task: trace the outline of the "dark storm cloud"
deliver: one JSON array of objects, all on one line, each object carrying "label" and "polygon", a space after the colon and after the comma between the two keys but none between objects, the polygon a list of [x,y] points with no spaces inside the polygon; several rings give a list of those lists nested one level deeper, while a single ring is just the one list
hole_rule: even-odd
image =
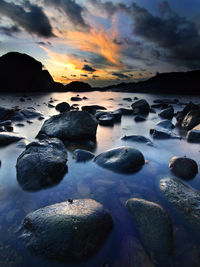
[{"label": "dark storm cloud", "polygon": [[83,66],[82,70],[84,70],[90,72],[94,72],[97,70],[92,67],[86,64],[86,65]]},{"label": "dark storm cloud", "polygon": [[52,6],[58,9],[59,11],[64,12],[67,17],[74,26],[78,26],[84,29],[87,29],[87,31],[90,27],[85,21],[82,14],[84,10],[85,9],[74,0],[44,0],[44,3],[48,5]]},{"label": "dark storm cloud", "polygon": [[[115,4],[111,1],[103,2],[100,0],[88,0],[92,4],[111,15],[117,12],[124,12],[130,16],[133,21],[133,34],[142,38],[150,44],[156,46],[150,51],[149,49],[149,56],[162,59],[169,60],[174,60],[174,64],[179,64],[184,60],[186,64],[188,64],[192,66],[194,62],[199,63],[200,57],[200,36],[199,32],[197,28],[197,24],[190,20],[186,18],[181,16],[172,10],[167,1],[160,2],[158,5],[158,15],[153,15],[146,9],[139,6],[133,2],[129,6],[122,3]],[[138,45],[134,42],[133,44],[129,43],[127,45],[136,47],[138,51],[142,48],[143,43]],[[166,50],[164,53],[161,53],[160,49]],[[145,50],[143,49],[141,52]]]},{"label": "dark storm cloud", "polygon": [[19,28],[15,25],[10,27],[4,26],[0,26],[0,33],[1,33],[3,34],[11,37],[17,33],[21,32]]},{"label": "dark storm cloud", "polygon": [[114,72],[113,71],[112,75],[115,76],[120,79],[127,79],[130,77],[122,73]]},{"label": "dark storm cloud", "polygon": [[0,0],[0,14],[7,17],[13,21],[16,24],[21,27],[27,32],[31,34],[34,34],[41,37],[47,37],[45,38],[53,37],[54,35],[52,31],[52,28],[49,21],[42,8],[34,4],[32,4],[28,1],[24,2],[23,6],[21,5],[17,5],[11,2],[7,2],[3,0]]}]

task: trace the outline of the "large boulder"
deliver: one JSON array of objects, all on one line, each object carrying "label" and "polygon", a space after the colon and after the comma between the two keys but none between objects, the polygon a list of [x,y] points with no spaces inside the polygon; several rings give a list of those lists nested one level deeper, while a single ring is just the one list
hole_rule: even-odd
[{"label": "large boulder", "polygon": [[58,138],[62,140],[83,140],[81,139],[90,140],[94,140],[96,137],[96,132],[98,124],[96,118],[92,115],[85,111],[72,111],[68,112],[65,112],[58,115],[54,115],[49,119],[45,121],[42,127],[37,136],[37,138],[41,139],[47,137],[54,137]]},{"label": "large boulder", "polygon": [[49,140],[33,142],[26,146],[25,151],[18,157],[16,166],[17,172],[17,179],[21,187],[26,190],[36,190],[50,186],[51,186],[59,182],[63,177],[67,170],[66,161],[67,163],[67,152],[65,149],[64,145],[61,140],[55,139],[49,139]]},{"label": "large boulder", "polygon": [[66,102],[60,102],[62,103],[58,103],[55,107],[56,110],[62,113],[70,110],[70,105]]},{"label": "large boulder", "polygon": [[16,133],[4,132],[0,132],[0,146],[4,146],[8,145],[12,143],[18,142],[20,140],[25,138],[25,137]]},{"label": "large boulder", "polygon": [[0,57],[0,81],[1,79],[0,91],[4,91],[7,92],[12,91],[16,92],[45,91],[50,91],[54,88],[54,83],[53,79],[48,71],[43,69],[42,63],[36,60],[29,55],[23,54],[16,52],[10,52]]},{"label": "large boulder", "polygon": [[191,187],[190,186],[185,184],[180,180],[176,178],[165,178],[160,180],[160,189],[163,194],[171,204],[183,214],[192,225],[198,227],[199,230],[200,228],[200,208],[199,210],[200,204],[200,192],[195,190]]},{"label": "large boulder", "polygon": [[126,205],[137,227],[140,237],[145,248],[154,261],[161,265],[158,266],[169,266],[166,262],[173,251],[173,240],[172,223],[170,218],[167,212],[159,205],[155,203],[141,199],[133,198],[127,201]]},{"label": "large boulder", "polygon": [[188,132],[186,137],[188,142],[199,143],[200,143],[200,124],[198,125],[191,130],[189,131]]},{"label": "large boulder", "polygon": [[143,154],[138,150],[130,147],[121,147],[113,149],[107,151],[107,152],[102,153],[95,158],[96,163],[100,166],[111,170],[115,172],[122,173],[133,173],[137,171],[143,166],[145,162]]},{"label": "large boulder", "polygon": [[134,113],[138,113],[145,114],[149,113],[149,111],[150,107],[148,103],[145,99],[140,99],[142,100],[139,100],[133,103],[131,106],[134,112]]},{"label": "large boulder", "polygon": [[192,159],[184,157],[180,157],[176,156],[170,160],[169,167],[172,172],[177,176],[183,179],[192,179],[198,172],[198,166],[196,162]]},{"label": "large boulder", "polygon": [[36,253],[44,256],[48,258],[66,261],[69,262],[78,262],[86,259],[95,253],[100,247],[112,229],[113,225],[113,222],[111,217],[107,210],[99,203],[91,199],[83,199],[75,200],[69,199],[69,202],[62,202],[42,208],[28,214],[24,219],[22,227],[23,235],[22,235],[25,239],[27,246]]},{"label": "large boulder", "polygon": [[167,108],[161,111],[158,115],[163,118],[166,119],[171,120],[172,119],[174,114],[174,110],[173,107],[168,107],[170,108]]}]

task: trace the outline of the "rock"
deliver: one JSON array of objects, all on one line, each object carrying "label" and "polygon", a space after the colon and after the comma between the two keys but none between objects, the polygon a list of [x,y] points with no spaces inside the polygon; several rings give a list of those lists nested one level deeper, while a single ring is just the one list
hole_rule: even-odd
[{"label": "rock", "polygon": [[121,111],[122,115],[132,115],[133,114],[133,110],[132,109],[120,108],[121,109],[117,109]]},{"label": "rock", "polygon": [[156,111],[152,108],[150,108],[149,112],[155,114],[156,114]]},{"label": "rock", "polygon": [[88,98],[84,96],[83,99],[83,100],[87,100]]},{"label": "rock", "polygon": [[71,101],[81,101],[83,99],[77,96],[75,97],[71,97]]},{"label": "rock", "polygon": [[6,125],[5,127],[4,125],[4,129],[9,132],[13,132],[14,128],[14,127],[10,125]]},{"label": "rock", "polygon": [[169,165],[170,170],[177,176],[183,179],[190,179],[194,178],[194,177],[198,172],[198,167],[197,163],[193,160],[189,158],[183,157],[176,157],[178,156],[171,158]]},{"label": "rock", "polygon": [[16,124],[15,125],[15,126],[19,127],[23,127],[26,126],[22,123],[18,123]]},{"label": "rock", "polygon": [[126,136],[126,135],[122,137],[121,140],[126,141],[131,141],[135,142],[146,143],[148,145],[152,145],[153,147],[153,144],[151,140],[143,136],[139,135],[132,135]]},{"label": "rock", "polygon": [[199,230],[200,228],[200,193],[188,185],[184,184],[182,181],[176,178],[165,178],[160,180],[160,189],[163,194],[172,205],[182,213],[183,213],[186,219],[194,226],[198,227]]},{"label": "rock", "polygon": [[159,116],[165,119],[171,120],[172,119],[174,114],[174,110],[173,107],[168,107],[170,108],[165,109],[158,114]]},{"label": "rock", "polygon": [[172,132],[165,131],[164,129],[160,128],[161,129],[157,128],[152,128],[151,130],[150,128],[150,133],[154,139],[171,139],[169,138],[176,139],[181,139],[181,137],[171,133]]},{"label": "rock", "polygon": [[11,120],[8,120],[0,122],[0,126],[9,126],[13,123],[12,122]]},{"label": "rock", "polygon": [[107,151],[107,152],[102,153],[95,158],[95,162],[100,166],[111,170],[115,172],[122,173],[133,173],[137,171],[143,166],[145,162],[143,154],[138,150],[130,147],[121,147],[113,149]]},{"label": "rock", "polygon": [[164,208],[157,204],[143,199],[133,198],[127,201],[126,205],[136,225],[141,239],[144,246],[148,253],[155,262],[159,264],[159,266],[169,266],[166,262],[173,251],[173,240],[172,223],[170,218],[168,214],[164,209]]},{"label": "rock", "polygon": [[140,116],[137,116],[133,119],[137,122],[142,122],[147,120],[145,118]]},{"label": "rock", "polygon": [[25,102],[25,100],[22,96],[19,100],[22,102]]},{"label": "rock", "polygon": [[46,120],[43,125],[37,136],[37,138],[41,139],[46,137],[56,137],[62,140],[78,140],[83,139],[88,140],[92,140],[96,138],[96,132],[98,124],[98,123],[94,116],[85,111],[68,111],[70,112],[66,112],[56,115],[52,116],[51,118]]},{"label": "rock", "polygon": [[60,102],[62,103],[58,103],[55,108],[55,109],[62,113],[63,112],[69,111],[70,109],[70,105],[66,102]]},{"label": "rock", "polygon": [[55,139],[49,139],[49,140],[33,142],[27,145],[25,151],[18,157],[16,166],[17,172],[17,179],[21,187],[25,190],[36,190],[50,186],[51,186],[57,183],[62,179],[64,174],[65,174],[67,169],[66,165],[67,159],[67,153],[65,149],[64,145],[61,140]]},{"label": "rock", "polygon": [[107,210],[99,203],[91,199],[78,199],[59,203],[42,208],[28,214],[24,219],[22,227],[23,235],[22,235],[25,239],[28,248],[34,251],[35,253],[40,254],[48,258],[55,259],[67,262],[79,262],[88,258],[94,254],[100,247],[112,229],[113,225],[113,222],[111,217]]},{"label": "rock", "polygon": [[162,104],[175,104],[179,102],[179,100],[177,99],[156,99],[152,102]]},{"label": "rock", "polygon": [[162,103],[164,104],[155,104],[151,105],[151,108],[159,108],[164,109],[168,108],[168,106],[170,105],[166,104]]},{"label": "rock", "polygon": [[38,119],[39,120],[43,120],[46,119],[42,116],[39,116]]},{"label": "rock", "polygon": [[5,146],[18,141],[26,137],[20,135],[16,133],[0,132],[0,146]]},{"label": "rock", "polygon": [[89,106],[82,106],[82,110],[86,111],[94,115],[95,114],[97,110],[106,110],[106,108],[102,106],[98,105],[91,105]]},{"label": "rock", "polygon": [[122,99],[125,101],[132,102],[132,99],[128,97]]},{"label": "rock", "polygon": [[175,127],[170,120],[161,120],[163,121],[158,121],[160,122],[156,123],[156,127],[159,127],[171,130],[175,128]]},{"label": "rock", "polygon": [[138,100],[138,97],[134,97],[134,100]]},{"label": "rock", "polygon": [[41,112],[38,111],[33,108],[28,108],[14,107],[14,112],[12,116],[10,116],[10,120],[15,121],[23,121],[29,119],[33,119],[38,117],[42,115]]},{"label": "rock", "polygon": [[186,137],[188,142],[196,143],[200,143],[200,124],[198,125],[188,132]]},{"label": "rock", "polygon": [[48,107],[50,108],[54,108],[55,106],[50,103],[48,103]]},{"label": "rock", "polygon": [[140,113],[145,114],[149,113],[149,111],[150,107],[148,103],[145,99],[140,99],[142,100],[139,100],[133,103],[131,106],[135,114],[136,113]]},{"label": "rock", "polygon": [[107,126],[113,126],[114,122],[114,116],[113,116],[109,114],[108,115],[106,114],[107,115],[102,115],[98,120],[100,125]]},{"label": "rock", "polygon": [[122,113],[122,111],[118,109],[118,110],[108,112],[109,114],[110,115],[114,117],[114,122],[118,122],[121,121]]},{"label": "rock", "polygon": [[74,156],[77,162],[82,162],[87,161],[93,158],[94,158],[94,154],[89,151],[78,149],[77,148],[74,152]]},{"label": "rock", "polygon": [[2,122],[10,119],[13,114],[14,114],[15,110],[13,109],[9,109],[4,107],[0,107],[0,121]]}]

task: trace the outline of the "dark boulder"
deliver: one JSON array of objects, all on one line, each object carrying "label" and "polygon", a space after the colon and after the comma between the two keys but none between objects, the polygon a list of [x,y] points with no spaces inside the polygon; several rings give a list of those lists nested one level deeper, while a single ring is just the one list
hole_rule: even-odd
[{"label": "dark boulder", "polygon": [[113,116],[109,114],[105,114],[107,115],[103,115],[98,118],[99,125],[108,126],[113,126],[114,122],[114,116]]},{"label": "dark boulder", "polygon": [[145,99],[140,99],[142,100],[139,100],[133,103],[131,106],[134,112],[135,113],[148,114],[149,112],[150,107],[148,103]]},{"label": "dark boulder", "polygon": [[194,178],[194,177],[198,172],[198,167],[197,163],[193,160],[189,158],[183,157],[176,157],[178,156],[171,158],[169,165],[170,170],[177,176],[183,179],[190,179]]},{"label": "dark boulder", "polygon": [[49,139],[49,140],[33,142],[27,145],[25,151],[18,157],[16,166],[17,172],[17,179],[21,187],[25,190],[38,190],[46,187],[51,186],[59,182],[63,177],[67,170],[66,161],[67,163],[67,152],[65,149],[64,145],[61,140],[55,139]]},{"label": "dark boulder", "polygon": [[0,146],[4,146],[8,145],[12,143],[18,142],[20,140],[25,138],[25,137],[20,135],[16,133],[0,132]]},{"label": "dark boulder", "polygon": [[56,115],[52,116],[51,118],[46,120],[43,125],[37,136],[40,139],[48,137],[54,137],[58,138],[62,140],[79,140],[83,139],[88,140],[93,140],[96,138],[96,134],[98,123],[95,117],[92,115],[85,111],[68,111],[70,112],[66,112]]},{"label": "dark boulder", "polygon": [[200,124],[198,125],[191,130],[189,131],[188,132],[186,137],[188,142],[195,143],[200,143]]},{"label": "dark boulder", "polygon": [[62,103],[58,103],[55,108],[56,110],[62,113],[70,110],[70,105],[66,102],[60,102]]},{"label": "dark boulder", "polygon": [[168,107],[170,108],[165,109],[158,114],[159,116],[165,119],[171,120],[172,119],[174,115],[174,111],[173,107]]},{"label": "dark boulder", "polygon": [[28,214],[24,219],[21,231],[28,248],[39,254],[51,259],[55,259],[67,262],[79,262],[88,258],[94,254],[101,246],[112,229],[113,225],[113,222],[111,217],[107,210],[99,203],[91,199],[80,199],[76,200],[70,199],[68,201],[59,203],[39,209]]},{"label": "dark boulder", "polygon": [[81,109],[90,113],[94,115],[95,114],[97,110],[106,110],[106,108],[102,106],[98,105],[92,105],[88,106],[82,106],[82,108]]},{"label": "dark boulder", "polygon": [[77,149],[74,151],[74,158],[75,158],[77,162],[84,162],[90,160],[90,159],[94,158],[94,154],[89,151],[85,150]]},{"label": "dark boulder", "polygon": [[145,162],[143,154],[138,150],[130,147],[121,147],[113,149],[107,151],[107,152],[102,153],[95,158],[95,162],[100,166],[111,170],[115,172],[122,173],[133,173],[137,171],[143,166]]},{"label": "dark boulder", "polygon": [[159,127],[164,128],[170,130],[174,129],[175,127],[170,120],[161,120],[163,121],[158,121],[160,122],[156,123],[156,127]]}]

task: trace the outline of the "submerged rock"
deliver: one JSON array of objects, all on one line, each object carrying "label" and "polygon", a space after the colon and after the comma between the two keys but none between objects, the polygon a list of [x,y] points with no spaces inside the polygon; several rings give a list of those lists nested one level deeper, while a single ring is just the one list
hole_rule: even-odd
[{"label": "submerged rock", "polygon": [[164,120],[160,121],[157,123],[156,124],[157,127],[165,128],[171,130],[175,128],[175,127],[170,120]]},{"label": "submerged rock", "polygon": [[154,128],[150,129],[150,133],[154,139],[171,139],[169,138],[176,139],[181,139],[181,137],[180,136],[176,136],[176,135],[169,131],[167,131],[161,128],[159,130],[159,126],[158,128]]},{"label": "submerged rock", "polygon": [[159,116],[165,119],[171,120],[172,119],[174,115],[174,111],[173,107],[168,107],[170,108],[167,108],[162,111],[158,114]]},{"label": "submerged rock", "polygon": [[18,157],[16,166],[17,172],[17,179],[21,187],[26,190],[37,190],[46,187],[51,186],[59,182],[63,177],[67,170],[66,161],[67,163],[67,152],[65,149],[64,145],[61,140],[55,139],[49,139],[49,140],[33,142],[26,146],[25,151]]},{"label": "submerged rock", "polygon": [[132,135],[126,136],[126,135],[122,137],[121,140],[126,141],[131,141],[136,142],[145,143],[149,145],[153,145],[152,141],[149,139],[143,136],[139,135]]},{"label": "submerged rock", "polygon": [[48,137],[54,137],[58,138],[62,140],[79,140],[83,139],[88,140],[92,140],[96,138],[96,132],[98,124],[96,118],[92,115],[85,111],[68,111],[70,112],[66,112],[56,115],[52,116],[51,118],[45,121],[42,127],[37,136],[37,138],[42,139]]},{"label": "submerged rock", "polygon": [[82,162],[87,161],[93,158],[94,158],[94,154],[89,151],[85,150],[77,149],[74,151],[74,156],[77,162]]},{"label": "submerged rock", "polygon": [[154,261],[162,266],[170,266],[167,263],[168,257],[172,254],[173,250],[173,240],[172,223],[170,218],[167,212],[159,205],[155,203],[142,199],[132,198],[127,201],[126,205],[136,225],[141,239],[144,246],[148,253]]},{"label": "submerged rock", "polygon": [[150,107],[148,103],[145,99],[140,99],[142,100],[139,100],[133,103],[131,106],[135,114],[136,113],[143,113],[141,114],[145,113],[143,114],[149,113],[149,111]]},{"label": "submerged rock", "polygon": [[190,186],[185,184],[180,180],[176,178],[165,178],[160,180],[160,189],[161,191],[171,204],[180,211],[181,211],[188,220],[189,222],[198,227],[198,230],[200,227],[200,208],[199,210],[200,204],[200,192],[195,190],[191,187]]},{"label": "submerged rock", "polygon": [[132,115],[133,113],[133,109],[121,108],[119,109],[117,109],[121,111],[122,115]]},{"label": "submerged rock", "polygon": [[106,108],[102,106],[98,105],[91,105],[89,106],[82,106],[82,110],[86,111],[94,115],[95,114],[97,110],[106,110]]},{"label": "submerged rock", "polygon": [[70,110],[70,105],[66,102],[60,102],[62,103],[58,103],[55,108],[57,110],[62,113]]},{"label": "submerged rock", "polygon": [[183,157],[176,157],[178,156],[171,158],[169,165],[170,170],[177,176],[183,179],[190,179],[194,178],[194,177],[198,172],[198,167],[197,163],[193,160],[189,158]]},{"label": "submerged rock", "polygon": [[188,132],[186,137],[188,142],[196,143],[200,143],[200,124],[198,125]]},{"label": "submerged rock", "polygon": [[78,96],[74,96],[76,97],[71,97],[71,101],[81,101],[83,99]]},{"label": "submerged rock", "polygon": [[0,146],[5,146],[15,142],[18,142],[20,140],[25,138],[25,137],[20,135],[16,133],[0,132]]},{"label": "submerged rock", "polygon": [[114,122],[114,116],[113,116],[109,114],[105,114],[107,115],[103,115],[98,118],[99,124],[105,126],[113,126]]},{"label": "submerged rock", "polygon": [[99,203],[91,199],[80,199],[76,200],[71,200],[67,202],[63,202],[42,208],[28,214],[24,219],[22,229],[26,242],[27,246],[35,252],[49,258],[71,262],[78,262],[88,258],[94,254],[100,247],[112,229],[113,225],[113,222],[111,217],[107,210]]},{"label": "submerged rock", "polygon": [[145,162],[143,154],[138,150],[130,147],[121,147],[113,149],[107,151],[107,152],[102,153],[95,158],[96,163],[100,166],[111,170],[115,172],[122,173],[133,173],[137,171],[143,166]]}]

